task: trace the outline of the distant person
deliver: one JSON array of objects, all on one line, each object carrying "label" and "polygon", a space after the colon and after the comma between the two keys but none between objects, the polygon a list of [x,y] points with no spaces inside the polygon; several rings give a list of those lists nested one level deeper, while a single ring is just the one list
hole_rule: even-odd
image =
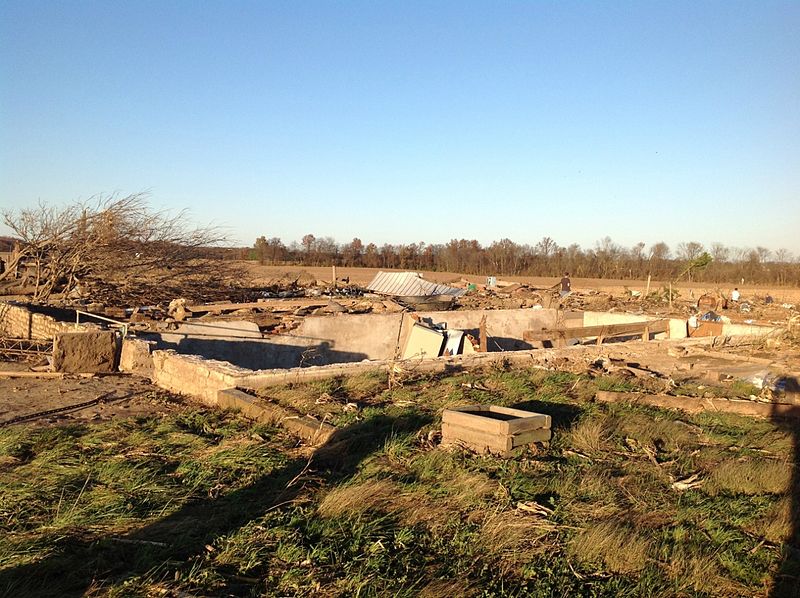
[{"label": "distant person", "polygon": [[571,293],[571,283],[568,272],[565,272],[563,277],[560,282],[560,297],[563,298]]},{"label": "distant person", "polygon": [[738,289],[739,288],[734,288],[734,289],[731,294],[731,301],[734,302],[738,302],[740,298],[740,293]]}]

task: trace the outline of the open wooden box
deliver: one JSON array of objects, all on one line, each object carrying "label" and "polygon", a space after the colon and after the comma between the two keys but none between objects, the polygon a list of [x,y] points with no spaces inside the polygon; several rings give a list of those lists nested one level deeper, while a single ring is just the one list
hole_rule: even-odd
[{"label": "open wooden box", "polygon": [[535,442],[548,442],[551,437],[551,419],[549,415],[493,405],[471,405],[456,408],[444,409],[442,417],[442,444],[446,446],[455,444],[465,446],[480,453],[488,452],[506,457],[512,455],[515,450]]}]

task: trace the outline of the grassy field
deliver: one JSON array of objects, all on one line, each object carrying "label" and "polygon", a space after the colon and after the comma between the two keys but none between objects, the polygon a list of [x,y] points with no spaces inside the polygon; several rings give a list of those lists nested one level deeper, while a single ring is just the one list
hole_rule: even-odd
[{"label": "grassy field", "polygon": [[[165,417],[144,417],[70,427],[11,427],[0,430],[0,594],[7,596],[765,596],[793,595],[798,585],[796,551],[786,543],[796,519],[792,502],[796,441],[791,431],[768,422],[721,415],[687,416],[663,410],[591,403],[595,390],[629,390],[626,380],[535,370],[505,370],[500,367],[487,371],[407,380],[390,388],[379,374],[271,390],[274,400],[325,411],[342,430],[329,443],[312,454],[279,429],[253,424],[232,413],[186,409]],[[465,402],[491,402],[544,412],[553,416],[554,434],[551,446],[506,460],[437,448],[435,435],[442,407]],[[698,473],[700,484],[684,491],[673,488],[673,483]]]}]

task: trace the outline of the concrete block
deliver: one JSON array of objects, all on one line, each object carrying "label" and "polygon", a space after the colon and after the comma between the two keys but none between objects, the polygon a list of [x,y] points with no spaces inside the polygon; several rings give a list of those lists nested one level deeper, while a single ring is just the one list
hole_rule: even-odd
[{"label": "concrete block", "polygon": [[112,331],[101,331],[99,332],[81,332],[59,333],[54,337],[53,360],[53,366],[56,371],[74,373],[107,373],[116,371],[118,360],[118,349],[119,345],[116,333]]},{"label": "concrete block", "polygon": [[154,366],[152,352],[156,344],[155,342],[132,338],[127,338],[122,340],[119,369],[124,372],[129,372],[151,377],[153,372]]}]

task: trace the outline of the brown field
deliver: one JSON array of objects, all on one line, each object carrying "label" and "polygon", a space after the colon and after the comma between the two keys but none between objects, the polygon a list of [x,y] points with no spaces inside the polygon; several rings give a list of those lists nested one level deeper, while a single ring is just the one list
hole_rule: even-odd
[{"label": "brown field", "polygon": [[[790,302],[800,302],[800,289],[765,285],[740,285],[733,283],[726,285],[711,283],[682,281],[675,286],[682,295],[688,295],[691,290],[695,296],[718,289],[727,295],[737,285],[743,297],[771,295],[777,303]],[[331,267],[284,265],[259,265],[253,262],[241,262],[252,276],[255,283],[266,282],[288,272],[306,271],[320,280],[331,281],[332,277]],[[595,290],[615,294],[624,292],[628,289],[645,290],[646,280],[634,280],[579,278],[572,277],[572,288],[577,291]],[[349,278],[352,283],[363,285],[369,283],[377,272],[388,269],[353,267],[336,267],[336,278]],[[456,281],[463,278],[476,283],[486,283],[486,276],[470,275],[448,272],[421,271],[426,279],[444,283]],[[501,276],[499,280],[524,283],[541,288],[553,286],[560,280],[556,277],[512,276]],[[651,280],[651,289],[658,289],[668,285],[670,281]]]}]

